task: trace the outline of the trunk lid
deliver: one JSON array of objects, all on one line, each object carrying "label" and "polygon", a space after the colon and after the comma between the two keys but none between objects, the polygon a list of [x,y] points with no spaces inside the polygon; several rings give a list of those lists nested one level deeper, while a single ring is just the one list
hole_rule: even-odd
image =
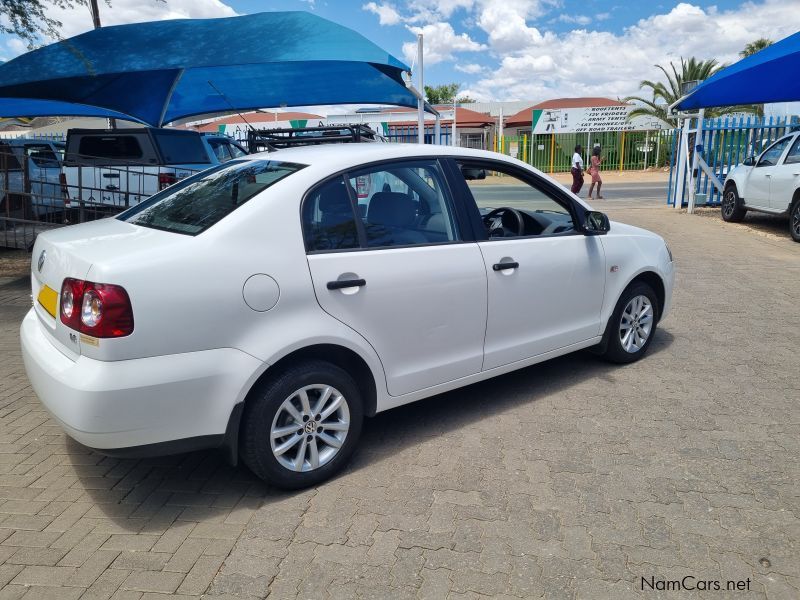
[{"label": "trunk lid", "polygon": [[32,254],[31,279],[33,304],[43,328],[59,350],[74,361],[82,352],[82,344],[93,340],[61,323],[59,313],[61,288],[65,278],[90,279],[89,274],[92,265],[100,261],[104,263],[128,257],[138,252],[151,251],[160,240],[174,242],[182,236],[142,227],[111,218],[51,230],[41,234],[37,237]]}]

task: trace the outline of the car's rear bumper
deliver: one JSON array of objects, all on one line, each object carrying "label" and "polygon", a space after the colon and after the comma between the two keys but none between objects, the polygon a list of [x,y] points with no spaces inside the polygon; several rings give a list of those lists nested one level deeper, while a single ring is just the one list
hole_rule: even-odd
[{"label": "car's rear bumper", "polygon": [[128,455],[162,453],[219,445],[225,436],[230,417],[262,363],[250,355],[235,349],[227,348],[120,361],[98,361],[82,356],[74,361],[60,352],[49,339],[32,309],[24,319],[20,330],[24,365],[34,390],[44,405],[70,437],[89,447]]}]

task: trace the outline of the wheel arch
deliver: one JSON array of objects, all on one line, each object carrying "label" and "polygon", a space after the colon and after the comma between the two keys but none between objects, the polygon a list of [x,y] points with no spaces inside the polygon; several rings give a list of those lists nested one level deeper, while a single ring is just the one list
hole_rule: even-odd
[{"label": "wheel arch", "polygon": [[377,397],[378,393],[375,375],[365,359],[352,349],[336,343],[314,343],[292,350],[265,368],[251,384],[241,400],[234,407],[231,413],[222,445],[222,449],[229,463],[234,466],[238,464],[239,435],[245,407],[265,381],[289,366],[306,360],[321,360],[336,365],[351,374],[362,395],[364,406],[364,415],[370,417],[377,413]]},{"label": "wheel arch", "polygon": [[660,320],[666,298],[666,291],[664,282],[661,276],[653,270],[646,270],[639,273],[629,281],[619,296],[634,284],[640,281],[650,286],[656,294],[658,302],[658,308],[657,321]]},{"label": "wheel arch", "polygon": [[800,187],[798,187],[794,192],[789,203],[786,210],[790,212],[795,203],[796,202],[800,201]]}]

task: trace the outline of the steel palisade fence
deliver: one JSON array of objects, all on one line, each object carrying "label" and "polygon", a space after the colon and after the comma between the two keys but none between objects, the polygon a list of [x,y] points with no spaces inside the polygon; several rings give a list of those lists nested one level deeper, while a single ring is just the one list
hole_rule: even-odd
[{"label": "steel palisade fence", "polygon": [[670,142],[673,130],[655,130],[653,131],[630,131],[530,134],[504,136],[494,139],[490,149],[519,159],[546,173],[566,172],[570,170],[572,158],[576,144],[581,146],[584,164],[588,164],[589,157],[596,145],[600,145],[603,162],[602,170],[639,170],[657,167],[664,167],[669,164]]}]

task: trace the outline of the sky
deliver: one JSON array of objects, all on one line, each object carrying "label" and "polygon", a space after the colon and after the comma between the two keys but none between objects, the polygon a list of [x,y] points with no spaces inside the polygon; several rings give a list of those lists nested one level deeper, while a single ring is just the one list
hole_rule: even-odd
[{"label": "sky", "polygon": [[[560,97],[599,96],[619,98],[638,93],[641,79],[659,79],[660,72],[653,65],[680,61],[680,57],[715,58],[726,63],[735,62],[745,44],[763,36],[777,41],[800,30],[800,7],[797,0],[727,0],[683,2],[633,0],[199,0],[112,0],[110,8],[100,0],[102,24],[107,25],[167,18],[211,18],[273,10],[307,10],[354,29],[410,66],[416,58],[416,33],[423,33],[425,44],[425,83],[429,85],[458,82],[463,93],[477,100],[530,100],[534,102]],[[52,9],[48,14],[62,22],[61,34],[66,38],[91,28],[91,20],[86,6],[70,10]],[[27,49],[20,39],[0,35],[0,58],[8,60]]]}]

